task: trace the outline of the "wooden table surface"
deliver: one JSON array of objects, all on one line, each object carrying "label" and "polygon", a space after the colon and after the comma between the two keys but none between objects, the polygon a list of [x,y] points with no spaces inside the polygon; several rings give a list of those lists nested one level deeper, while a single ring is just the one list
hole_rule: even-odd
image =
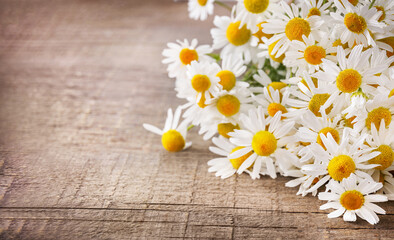
[{"label": "wooden table surface", "polygon": [[167,107],[174,107],[183,102],[175,98],[174,81],[168,78],[162,59],[161,53],[167,42],[185,38],[197,38],[207,45],[212,42],[208,31],[212,25],[212,18],[205,22],[188,20],[186,3],[174,3],[170,0],[62,1],[53,0],[41,1],[0,0],[0,235],[0,239],[118,239],[205,238],[239,239],[249,238],[280,239],[351,239],[389,239],[393,237],[394,207],[392,203],[381,204],[389,214],[380,217],[381,221],[376,227],[359,220],[355,223],[347,223],[340,219],[327,219],[327,213],[318,209],[323,202],[314,197],[295,196],[297,190],[284,187],[287,178],[270,179],[266,177],[255,181],[244,175],[222,180],[207,172],[207,161],[216,156],[208,151],[209,142],[204,142],[194,129],[190,134],[193,144],[192,149],[176,154],[168,153],[161,148],[160,137],[143,130],[142,122],[163,126]]}]

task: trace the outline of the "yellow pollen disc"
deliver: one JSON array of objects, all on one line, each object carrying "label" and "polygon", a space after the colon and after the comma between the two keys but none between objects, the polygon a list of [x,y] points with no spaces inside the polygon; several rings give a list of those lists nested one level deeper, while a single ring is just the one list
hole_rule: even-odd
[{"label": "yellow pollen disc", "polygon": [[244,0],[244,5],[247,11],[251,12],[252,13],[256,14],[264,12],[267,8],[269,4],[269,0]]},{"label": "yellow pollen disc", "polygon": [[210,79],[205,75],[197,74],[191,79],[193,89],[194,89],[198,92],[202,92],[206,91],[210,88],[211,84]]},{"label": "yellow pollen disc", "polygon": [[240,106],[240,102],[237,97],[236,97],[232,95],[225,95],[221,97],[220,97],[217,102],[217,108],[220,113],[227,117],[229,117],[239,112]]},{"label": "yellow pollen disc", "polygon": [[230,123],[221,123],[219,124],[218,125],[218,133],[222,136],[226,138],[230,138],[231,137],[227,134],[231,132],[232,132],[236,129],[240,129],[239,125],[234,125]]},{"label": "yellow pollen disc", "polygon": [[272,55],[272,51],[277,43],[278,43],[279,40],[275,42],[270,44],[268,47],[268,53],[271,59],[277,62],[281,63],[283,60],[285,56],[283,53],[281,56],[278,57],[274,57],[276,56],[273,54]]},{"label": "yellow pollen disc", "polygon": [[382,166],[375,167],[375,169],[382,170],[384,170],[392,165],[394,158],[394,154],[393,150],[390,146],[386,145],[380,145],[375,151],[379,151],[380,153],[380,155],[379,155],[374,158],[369,160],[368,162],[371,164],[379,164]]},{"label": "yellow pollen disc", "polygon": [[248,42],[251,36],[251,31],[245,27],[247,26],[243,24],[242,28],[239,28],[240,24],[240,20],[236,22],[230,23],[226,31],[226,36],[229,42],[234,45],[236,46],[240,46],[243,45]]},{"label": "yellow pollen disc", "polygon": [[389,94],[388,96],[389,98],[393,96],[394,96],[394,89],[392,89]]},{"label": "yellow pollen disc", "polygon": [[320,136],[321,132],[322,133],[327,137],[328,133],[330,133],[335,141],[339,144],[340,138],[338,131],[332,128],[328,127],[326,127],[319,131],[317,139],[317,143],[323,147],[325,150],[326,148]]},{"label": "yellow pollen disc", "polygon": [[181,50],[179,57],[181,61],[184,65],[189,65],[191,62],[195,60],[198,61],[198,53],[194,50],[186,48],[185,48]]},{"label": "yellow pollen disc", "polygon": [[346,155],[339,155],[330,160],[330,161],[327,168],[328,172],[332,179],[336,180],[337,181],[342,181],[343,178],[345,178],[349,177],[351,173],[354,173],[356,166],[352,158]]},{"label": "yellow pollen disc", "polygon": [[357,71],[353,69],[346,69],[342,71],[341,71],[337,77],[336,80],[336,85],[339,90],[345,93],[350,93],[354,92],[360,88],[362,82],[362,78],[361,74]]},{"label": "yellow pollen disc", "polygon": [[340,202],[343,207],[347,210],[355,210],[359,209],[363,206],[365,201],[364,197],[362,193],[356,190],[349,190],[351,191],[346,191],[340,195]]},{"label": "yellow pollen disc", "polygon": [[383,107],[379,107],[379,108],[374,109],[370,112],[369,112],[365,123],[367,128],[370,130],[371,128],[371,124],[374,123],[376,128],[376,129],[380,129],[380,124],[382,119],[384,119],[385,124],[386,128],[391,122],[392,117],[390,112],[389,109]]},{"label": "yellow pollen disc", "polygon": [[[253,153],[251,150],[250,152],[238,158],[234,159],[230,159],[230,161],[234,169],[238,169],[242,164],[249,156],[253,154]],[[232,153],[240,149],[245,148],[241,146],[239,146],[235,148],[230,152]]]},{"label": "yellow pollen disc", "polygon": [[263,29],[262,24],[266,23],[266,21],[264,21],[262,22],[258,24],[257,23],[257,27],[260,29],[255,33],[252,35],[255,36],[259,39],[259,43],[263,44],[262,38],[265,37],[268,39],[269,39],[275,34],[268,34],[264,32],[263,33]]},{"label": "yellow pollen disc", "polygon": [[[286,109],[282,104],[278,103],[270,103],[268,107],[268,114],[273,117],[279,110],[280,112],[281,110],[282,114],[287,113],[287,110]],[[283,116],[282,119],[284,118]]]},{"label": "yellow pollen disc", "polygon": [[162,144],[164,148],[168,151],[172,152],[176,152],[180,151],[184,148],[185,144],[185,141],[182,135],[177,131],[172,129],[168,131],[162,135]]},{"label": "yellow pollen disc", "polygon": [[236,78],[233,72],[226,70],[222,70],[224,71],[220,71],[217,75],[220,79],[219,84],[221,84],[222,85],[224,90],[229,91],[235,86],[236,82]]},{"label": "yellow pollen disc", "polygon": [[275,151],[277,147],[277,141],[274,135],[271,133],[267,131],[258,131],[254,136],[252,140],[252,147],[255,153],[261,156],[268,156],[275,152]]},{"label": "yellow pollen disc", "polygon": [[285,33],[288,39],[292,41],[292,40],[296,40],[303,41],[302,38],[303,34],[304,35],[307,37],[308,37],[311,31],[310,24],[305,20],[301,18],[296,17],[296,18],[291,19],[287,24],[285,28]]},{"label": "yellow pollen disc", "polygon": [[[392,36],[393,37],[382,38],[384,39],[379,39],[378,41],[385,43],[389,45],[394,49],[394,37]],[[394,55],[394,51],[391,52],[386,50],[386,53],[387,57],[390,57]],[[394,63],[393,63],[389,66],[393,66]]]},{"label": "yellow pollen disc", "polygon": [[319,9],[315,7],[310,9],[308,14],[307,17],[314,16],[321,16],[321,13]]},{"label": "yellow pollen disc", "polygon": [[[319,111],[322,105],[324,105],[324,104],[330,96],[330,95],[326,93],[324,94],[317,94],[313,95],[313,96],[309,102],[308,107],[308,108],[311,112],[315,114],[315,116],[320,117],[322,116],[320,112]],[[326,114],[329,114],[331,111],[333,107],[333,105],[331,105],[325,110]]]},{"label": "yellow pollen disc", "polygon": [[359,34],[363,33],[366,30],[367,26],[365,19],[361,16],[360,16],[355,13],[347,13],[344,18],[344,23],[345,25],[351,32]]},{"label": "yellow pollen disc", "polygon": [[386,17],[386,13],[384,8],[381,6],[376,6],[374,7],[378,10],[376,11],[381,11],[382,13],[382,14],[378,20],[379,22],[383,21]]},{"label": "yellow pollen disc", "polygon": [[314,65],[318,65],[322,63],[322,59],[326,57],[326,52],[324,48],[320,46],[313,45],[307,47],[304,52],[304,57],[306,61],[310,64]]},{"label": "yellow pollen disc", "polygon": [[205,6],[207,2],[207,0],[198,0],[199,5],[201,6]]}]

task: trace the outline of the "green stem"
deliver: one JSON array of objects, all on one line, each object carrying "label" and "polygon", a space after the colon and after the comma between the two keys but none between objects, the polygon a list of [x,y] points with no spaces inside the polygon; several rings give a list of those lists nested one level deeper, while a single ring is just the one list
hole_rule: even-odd
[{"label": "green stem", "polygon": [[195,128],[195,125],[190,125],[189,127],[188,125],[187,131],[191,130],[194,126]]},{"label": "green stem", "polygon": [[376,0],[373,0],[370,5],[369,8],[372,8]]},{"label": "green stem", "polygon": [[220,6],[224,8],[225,8],[231,12],[232,10],[232,8],[226,4],[220,1],[215,1],[213,2]]}]

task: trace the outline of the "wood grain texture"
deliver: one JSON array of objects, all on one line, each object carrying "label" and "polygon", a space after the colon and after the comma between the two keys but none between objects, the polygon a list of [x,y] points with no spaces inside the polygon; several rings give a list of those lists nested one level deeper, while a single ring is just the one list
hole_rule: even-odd
[{"label": "wood grain texture", "polygon": [[167,238],[268,239],[389,239],[393,237],[394,208],[392,203],[381,204],[388,212],[375,227],[363,221],[347,224],[340,219],[328,219],[326,213],[317,209],[323,203],[316,198],[295,196],[296,190],[285,188],[286,178],[270,179],[266,177],[255,181],[246,176],[235,176],[224,181],[207,172],[206,162],[215,156],[208,151],[209,142],[203,142],[194,129],[191,134],[193,148],[175,155],[163,151],[158,137],[145,131],[141,124],[147,122],[159,126],[163,124],[167,108],[183,103],[175,97],[174,82],[167,77],[165,66],[161,64],[161,53],[167,42],[185,38],[198,38],[203,43],[211,43],[209,32],[213,19],[202,23],[187,19],[186,3],[174,3],[169,0],[115,1],[0,0],[0,227],[0,239],[163,239]]}]

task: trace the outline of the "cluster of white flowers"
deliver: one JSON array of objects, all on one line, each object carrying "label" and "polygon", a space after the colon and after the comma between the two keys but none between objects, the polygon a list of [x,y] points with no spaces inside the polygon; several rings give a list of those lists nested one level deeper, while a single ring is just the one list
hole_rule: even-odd
[{"label": "cluster of white flowers", "polygon": [[[291,1],[269,0],[238,0],[231,9],[230,16],[214,16],[215,28],[211,29],[213,45],[198,45],[197,39],[169,43],[163,54],[169,77],[174,78],[177,96],[187,101],[173,113],[170,108],[163,131],[146,123],[144,128],[162,136],[162,144],[166,150],[176,152],[192,145],[185,142],[187,130],[193,126],[199,126],[199,133],[206,140],[212,139],[213,145],[208,149],[221,157],[208,161],[209,170],[222,178],[227,178],[235,174],[248,173],[253,180],[265,175],[275,179],[279,175],[293,177],[285,186],[299,188],[298,194],[304,196],[309,193],[327,202],[320,209],[335,208],[327,217],[337,217],[343,215],[344,221],[356,221],[356,215],[374,225],[379,221],[376,213],[385,214],[383,209],[372,203],[394,200],[394,180],[391,172],[394,168],[394,65],[393,60],[394,34],[394,0],[307,0]],[[215,3],[224,4],[211,0],[189,0],[190,18],[204,20],[213,12]]]}]

